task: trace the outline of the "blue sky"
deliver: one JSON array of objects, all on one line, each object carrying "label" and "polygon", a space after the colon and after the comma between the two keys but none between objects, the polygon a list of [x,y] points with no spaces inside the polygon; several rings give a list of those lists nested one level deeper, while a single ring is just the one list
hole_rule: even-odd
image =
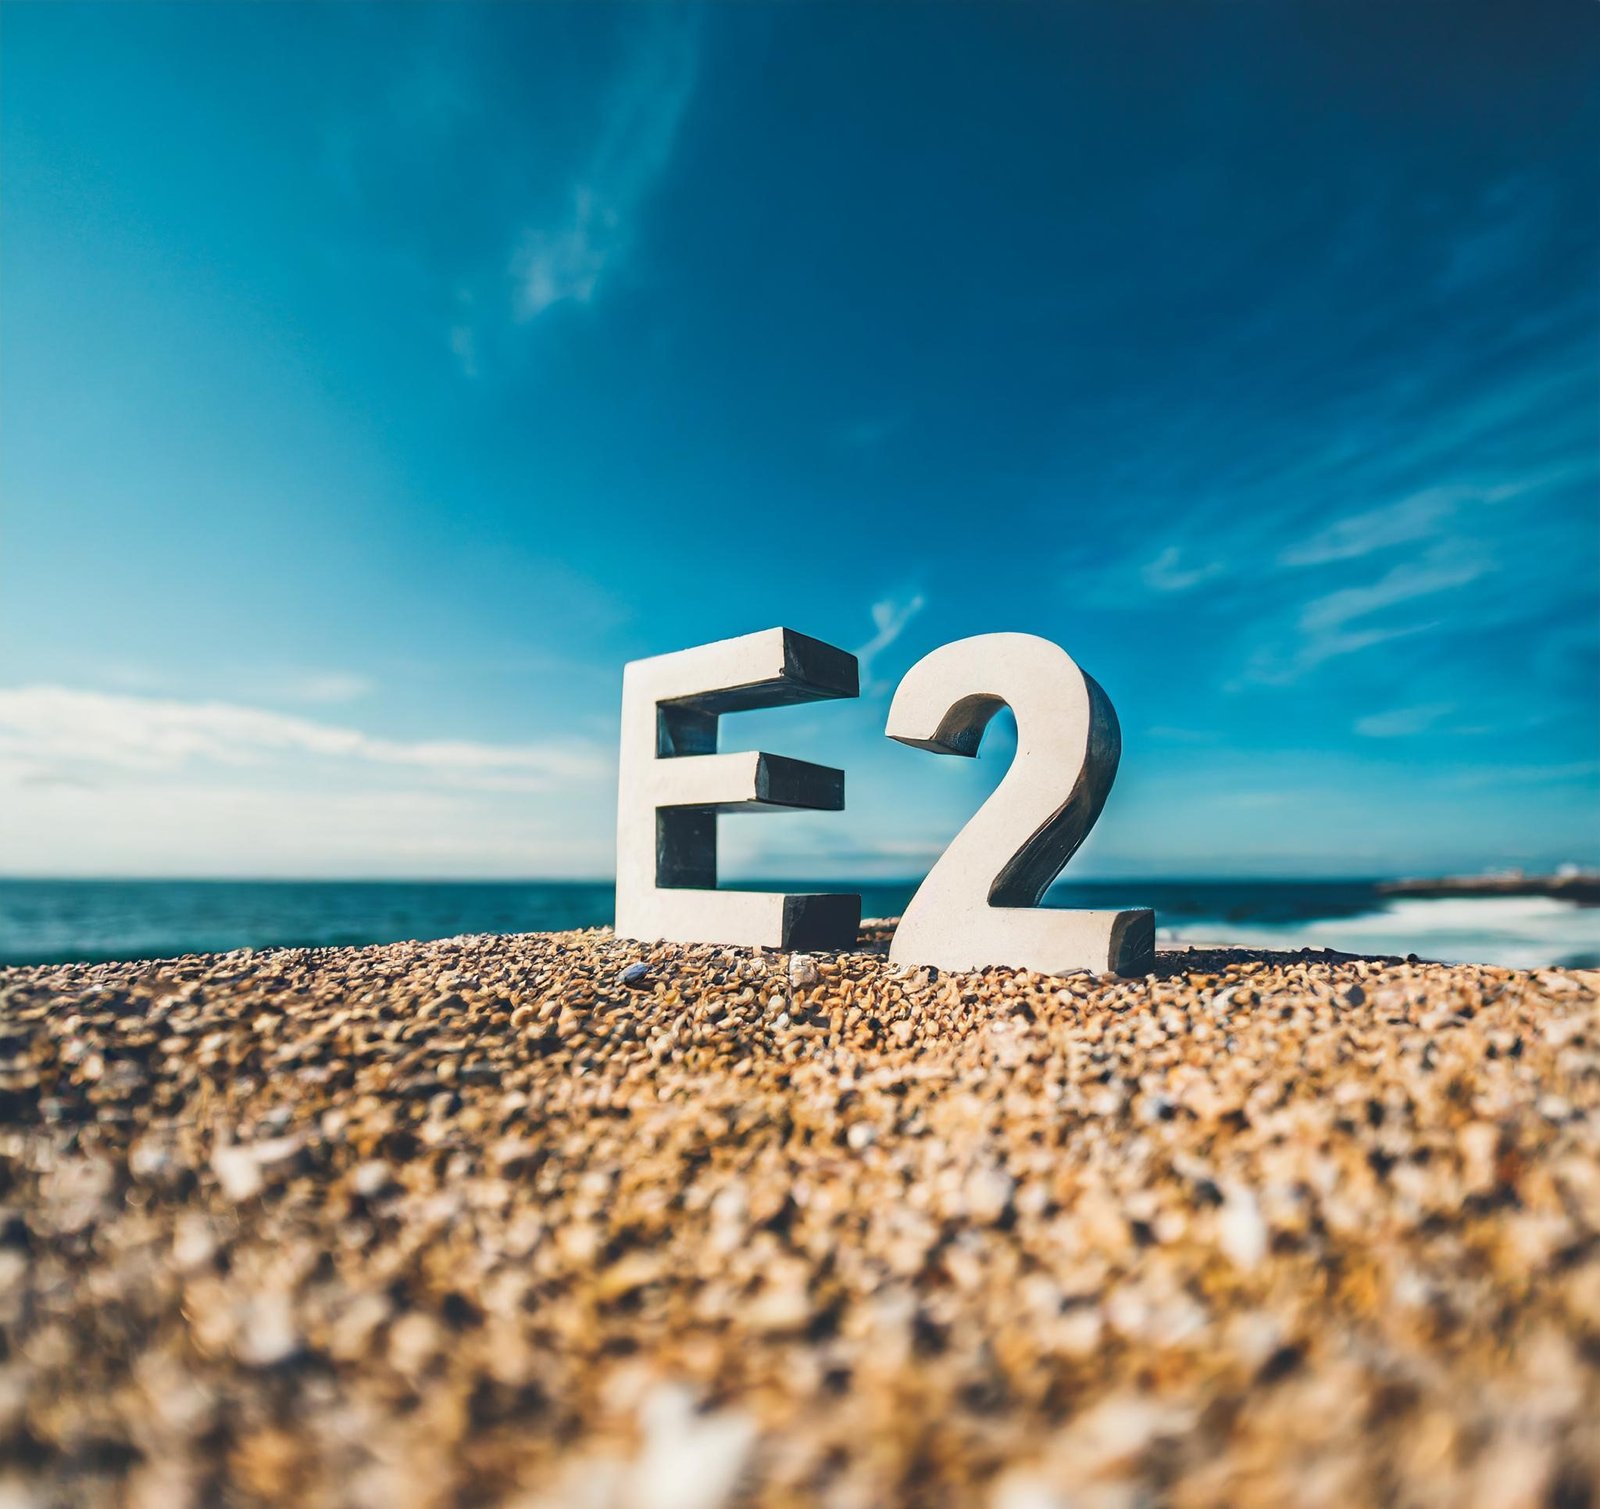
[{"label": "blue sky", "polygon": [[889,693],[915,659],[954,637],[1011,628],[1056,639],[1110,692],[1124,727],[1123,767],[1103,819],[1068,875],[1369,874],[1600,860],[1600,118],[1594,5],[1282,5],[566,7],[12,4],[4,16],[0,350],[0,871],[31,874],[608,875],[612,857],[617,694],[624,661],[782,622],[864,654],[861,700],[729,719],[724,738],[845,766],[848,812],[724,821],[731,874],[917,875],[1005,769],[1004,729],[976,763],[938,759],[882,737]]}]

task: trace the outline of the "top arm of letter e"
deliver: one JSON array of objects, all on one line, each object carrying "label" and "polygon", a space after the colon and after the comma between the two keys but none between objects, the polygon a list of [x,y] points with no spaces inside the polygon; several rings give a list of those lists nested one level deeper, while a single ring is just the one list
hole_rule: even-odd
[{"label": "top arm of letter e", "polygon": [[718,718],[724,713],[858,695],[858,665],[853,655],[788,629],[776,628],[627,664],[624,671],[620,748],[615,929],[618,937],[790,949],[842,949],[855,944],[860,918],[860,896],[717,890],[716,814],[789,809],[839,811],[845,806],[843,770],[758,751],[717,754]]}]

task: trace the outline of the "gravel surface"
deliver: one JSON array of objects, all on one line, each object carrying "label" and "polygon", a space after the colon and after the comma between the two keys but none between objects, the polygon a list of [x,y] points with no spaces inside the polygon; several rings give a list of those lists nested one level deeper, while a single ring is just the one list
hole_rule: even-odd
[{"label": "gravel surface", "polygon": [[1600,1470],[1600,976],[1219,950],[1165,957],[1146,980],[894,971],[879,953],[816,957],[624,943],[596,931],[0,972],[0,1504],[538,1505],[569,1509],[713,1509],[725,1505],[976,1504],[1001,1509],[1150,1505],[1594,1505]]}]

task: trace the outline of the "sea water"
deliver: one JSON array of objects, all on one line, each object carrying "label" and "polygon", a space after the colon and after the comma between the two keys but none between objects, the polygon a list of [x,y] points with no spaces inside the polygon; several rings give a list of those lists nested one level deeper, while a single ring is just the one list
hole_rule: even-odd
[{"label": "sea water", "polygon": [[[250,946],[347,946],[472,934],[559,930],[610,924],[613,898],[610,882],[460,882],[0,880],[0,965],[161,957]],[[1521,967],[1600,967],[1600,910],[1543,897],[1388,898],[1371,881],[1165,881],[1061,882],[1047,899],[1053,906],[1156,908],[1160,941],[1238,943],[1283,950],[1307,947]],[[905,909],[915,882],[818,885],[790,881],[766,883],[791,890],[812,888],[860,891],[866,917],[895,916]]]},{"label": "sea water", "polygon": [[1600,910],[1538,895],[1430,898],[1392,898],[1371,912],[1352,917],[1316,919],[1294,928],[1239,926],[1228,935],[1231,941],[1274,947],[1310,945],[1357,953],[1393,955],[1414,952],[1426,958],[1450,962],[1484,962],[1519,968],[1600,966]]}]

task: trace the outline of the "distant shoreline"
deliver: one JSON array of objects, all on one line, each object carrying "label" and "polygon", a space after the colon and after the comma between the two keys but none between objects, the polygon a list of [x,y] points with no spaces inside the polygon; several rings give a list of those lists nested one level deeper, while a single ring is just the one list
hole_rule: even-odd
[{"label": "distant shoreline", "polygon": [[1376,888],[1380,894],[1425,899],[1483,896],[1546,896],[1588,906],[1600,905],[1600,872],[1568,875],[1544,876],[1500,875],[1405,879],[1378,883]]}]

